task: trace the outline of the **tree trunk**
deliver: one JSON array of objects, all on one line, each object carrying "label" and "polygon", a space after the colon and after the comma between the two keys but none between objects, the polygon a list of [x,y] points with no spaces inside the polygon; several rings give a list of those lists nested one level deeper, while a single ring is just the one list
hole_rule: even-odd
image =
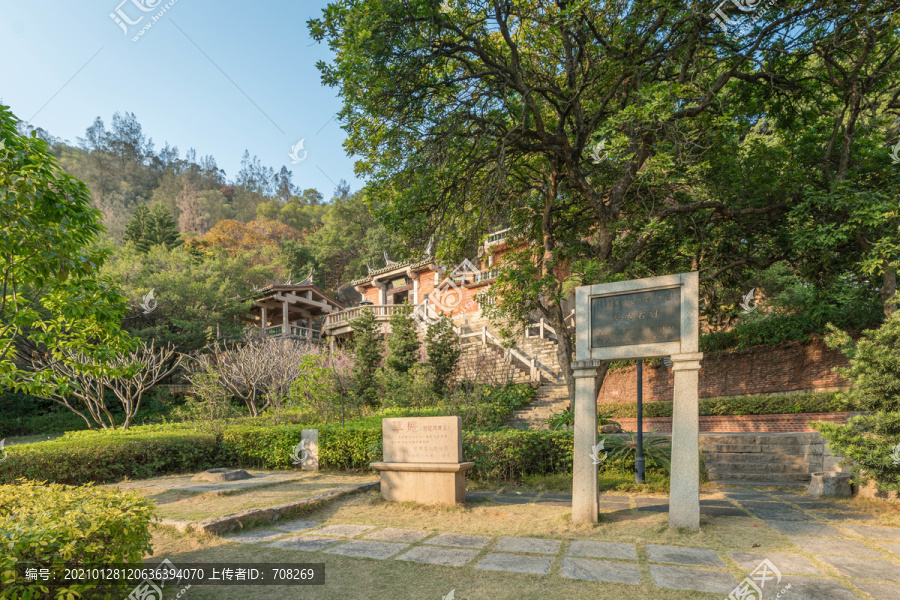
[{"label": "tree trunk", "polygon": [[575,391],[575,382],[571,364],[574,357],[574,348],[572,342],[572,332],[566,322],[563,312],[563,307],[559,304],[547,307],[546,314],[551,326],[557,333],[557,357],[560,367],[560,372],[568,389],[569,407],[572,411]]},{"label": "tree trunk", "polygon": [[891,301],[897,292],[897,272],[891,268],[889,263],[886,259],[883,264],[883,284],[879,294],[884,304],[884,315],[889,318],[897,309],[897,305]]}]

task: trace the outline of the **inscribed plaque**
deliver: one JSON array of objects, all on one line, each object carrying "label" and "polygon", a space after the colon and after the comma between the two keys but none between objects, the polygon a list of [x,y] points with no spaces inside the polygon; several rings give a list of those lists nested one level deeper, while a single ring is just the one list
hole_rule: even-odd
[{"label": "inscribed plaque", "polygon": [[449,417],[387,418],[382,420],[383,426],[383,463],[462,463],[461,430],[461,418],[457,416]]},{"label": "inscribed plaque", "polygon": [[679,342],[681,337],[681,294],[679,288],[665,289],[594,297],[590,299],[591,320],[591,348],[597,348],[658,343]]}]

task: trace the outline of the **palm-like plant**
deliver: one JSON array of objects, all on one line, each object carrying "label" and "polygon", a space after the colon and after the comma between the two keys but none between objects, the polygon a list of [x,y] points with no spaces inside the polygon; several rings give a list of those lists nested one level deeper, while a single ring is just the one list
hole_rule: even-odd
[{"label": "palm-like plant", "polygon": [[[608,460],[612,463],[625,467],[630,467],[634,465],[637,451],[637,442],[635,433],[628,432],[628,438],[613,436],[601,436],[600,438],[605,444],[605,448],[608,453]],[[653,436],[653,432],[643,439],[643,454],[646,466],[651,467],[655,466],[661,468],[669,473],[671,465],[671,445],[669,439],[663,436]]]}]

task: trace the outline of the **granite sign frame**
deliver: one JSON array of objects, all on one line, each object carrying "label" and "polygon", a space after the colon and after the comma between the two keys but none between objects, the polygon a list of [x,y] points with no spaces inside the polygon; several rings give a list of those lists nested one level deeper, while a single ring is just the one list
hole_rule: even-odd
[{"label": "granite sign frame", "polygon": [[669,527],[699,531],[699,372],[703,355],[699,351],[699,272],[677,274],[576,288],[576,353],[572,368],[575,381],[572,522],[598,522],[599,514],[598,466],[593,454],[597,446],[597,402],[599,369],[606,361],[670,357],[674,376],[671,473],[669,501]]},{"label": "granite sign frame", "polygon": [[[576,288],[576,360],[620,360],[658,358],[672,355],[699,352],[699,274],[695,272],[685,273]],[[625,333],[637,330],[629,326],[641,327],[640,321],[646,321],[645,329],[659,326],[664,327],[670,324],[666,312],[655,317],[651,314],[655,308],[657,313],[670,308],[675,303],[680,311],[678,341],[652,341],[644,343],[613,343],[600,346],[596,345],[595,325],[598,309],[611,314],[612,320],[621,322]],[[628,305],[628,300],[643,300],[642,296],[652,300],[643,305]],[[667,300],[665,294],[678,294]],[[608,306],[599,306],[604,301],[608,302]]]}]

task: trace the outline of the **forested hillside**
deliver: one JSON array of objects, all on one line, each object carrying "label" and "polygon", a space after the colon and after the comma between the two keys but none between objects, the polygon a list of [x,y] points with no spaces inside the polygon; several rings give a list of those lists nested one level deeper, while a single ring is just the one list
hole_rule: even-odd
[{"label": "forested hillside", "polygon": [[[317,284],[333,292],[342,284],[365,273],[366,263],[378,264],[384,251],[403,254],[403,246],[378,226],[361,192],[352,193],[343,180],[329,197],[317,189],[300,189],[292,182],[292,172],[283,166],[277,171],[245,151],[239,172],[230,177],[219,167],[213,155],[198,156],[192,147],[184,153],[165,142],[159,149],[132,112],[115,113],[109,126],[98,116],[74,145],[38,128],[35,133],[48,142],[66,172],[87,183],[95,209],[100,209],[112,246],[131,241],[142,255],[154,245],[183,246],[196,252],[224,249],[231,259],[243,255],[258,267],[270,267],[259,281],[272,277],[278,280],[303,278],[312,266],[317,268]],[[24,133],[30,133],[29,127],[19,124]]]}]

